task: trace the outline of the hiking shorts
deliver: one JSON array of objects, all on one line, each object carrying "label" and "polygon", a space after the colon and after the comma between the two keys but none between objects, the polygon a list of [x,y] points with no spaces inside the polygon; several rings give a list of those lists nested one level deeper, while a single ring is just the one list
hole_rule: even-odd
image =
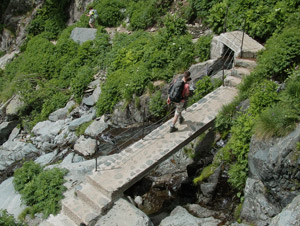
[{"label": "hiking shorts", "polygon": [[91,24],[95,22],[95,18],[91,16],[89,20],[90,25]]},{"label": "hiking shorts", "polygon": [[183,111],[185,102],[178,102],[180,103],[175,103],[176,108],[175,115],[176,115],[180,116],[182,111]]}]

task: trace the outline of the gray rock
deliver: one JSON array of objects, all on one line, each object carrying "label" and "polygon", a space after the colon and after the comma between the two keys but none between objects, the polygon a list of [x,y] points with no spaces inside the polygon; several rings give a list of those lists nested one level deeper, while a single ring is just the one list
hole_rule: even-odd
[{"label": "gray rock", "polygon": [[97,102],[101,93],[101,89],[100,87],[99,80],[95,80],[99,83],[96,86],[96,87],[93,92],[92,95],[83,98],[82,103],[88,106],[94,106]]},{"label": "gray rock", "polygon": [[283,209],[281,213],[280,213],[271,220],[270,225],[271,226],[280,226],[284,225],[293,226],[299,226],[300,224],[300,195],[293,199],[293,200],[288,206]]},{"label": "gray rock", "polygon": [[7,213],[13,214],[16,219],[22,211],[27,207],[23,205],[21,201],[21,195],[15,191],[13,184],[13,177],[10,178],[4,181],[0,184],[0,209],[5,209],[9,212]]},{"label": "gray rock", "polygon": [[108,128],[108,124],[104,121],[104,117],[102,116],[99,120],[95,120],[91,125],[89,125],[85,131],[85,135],[91,136],[92,137],[96,137],[106,129]]},{"label": "gray rock", "polygon": [[218,212],[213,210],[210,210],[201,206],[197,204],[188,204],[187,203],[186,208],[192,215],[197,217],[199,218],[203,218],[212,217],[217,215],[221,215],[222,214]]},{"label": "gray rock", "polygon": [[70,111],[73,107],[74,105],[75,107],[75,102],[73,101],[69,101],[65,107],[57,110],[56,111],[51,113],[49,116],[49,120],[53,122],[64,119],[66,119]]},{"label": "gray rock", "polygon": [[81,44],[89,40],[94,40],[96,36],[97,29],[89,28],[81,28],[75,27],[77,28],[74,28],[71,34],[70,38],[74,40],[76,42],[80,44]]},{"label": "gray rock", "polygon": [[32,132],[35,136],[39,136],[42,141],[45,142],[51,142],[54,138],[56,136],[60,133],[64,126],[65,122],[65,120],[59,120],[55,122],[47,121],[40,122],[35,125],[32,130]]},{"label": "gray rock", "polygon": [[17,118],[17,115],[21,107],[22,108],[24,106],[24,102],[22,101],[20,96],[19,95],[15,95],[17,96],[14,96],[7,106],[6,109],[6,116],[8,120],[11,120]]},{"label": "gray rock", "polygon": [[57,154],[57,151],[52,151],[54,152],[42,155],[35,160],[34,162],[38,163],[43,166],[44,166],[52,162],[55,158]]},{"label": "gray rock", "polygon": [[4,143],[9,137],[9,136],[14,128],[15,128],[18,123],[18,121],[9,121],[11,122],[6,121],[0,124],[0,145]]},{"label": "gray rock", "polygon": [[200,185],[202,193],[207,197],[212,197],[218,183],[219,178],[221,170],[222,165],[220,165],[215,171],[208,179],[208,183],[203,183]]},{"label": "gray rock", "polygon": [[20,132],[20,128],[15,127],[12,131],[10,135],[9,136],[8,140],[11,141],[12,141],[17,137]]},{"label": "gray rock", "polygon": [[271,202],[272,198],[267,198],[266,190],[267,190],[262,182],[256,179],[248,178],[246,184],[244,194],[245,192],[245,201],[244,201],[241,213],[241,218],[249,222],[254,222],[260,225],[267,225],[270,219],[281,211],[281,207],[274,201],[274,203]]},{"label": "gray rock", "polygon": [[87,138],[89,139],[84,138],[84,136],[81,136],[77,141],[74,146],[74,150],[84,155],[84,156],[91,155],[95,153],[97,149],[97,143],[95,139]]},{"label": "gray rock", "polygon": [[178,206],[171,212],[170,216],[162,220],[159,226],[183,226],[181,225],[188,226],[193,226],[197,225],[206,226],[217,226],[221,221],[212,217],[204,218],[199,218],[195,217],[190,214],[189,214],[187,210],[180,206]]},{"label": "gray rock", "polygon": [[0,58],[0,68],[3,69],[4,69],[7,64],[12,61],[19,52],[20,51],[13,51],[13,52],[6,54]]},{"label": "gray rock", "polygon": [[140,210],[122,198],[115,202],[115,203],[111,210],[109,210],[107,214],[105,216],[101,217],[99,221],[94,225],[98,226],[110,226],[114,225],[131,226],[153,226],[153,225],[148,216]]},{"label": "gray rock", "polygon": [[69,129],[69,130],[73,131],[78,127],[84,123],[89,122],[95,118],[96,116],[96,112],[94,109],[91,113],[85,114],[83,115],[79,118],[72,121],[71,122],[68,127]]}]

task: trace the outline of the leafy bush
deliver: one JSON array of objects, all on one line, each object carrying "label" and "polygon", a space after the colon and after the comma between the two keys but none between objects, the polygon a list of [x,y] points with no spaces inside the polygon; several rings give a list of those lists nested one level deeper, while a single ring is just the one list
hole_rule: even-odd
[{"label": "leafy bush", "polygon": [[166,101],[162,99],[162,94],[160,90],[156,92],[150,97],[149,108],[149,109],[151,116],[153,116],[159,118],[164,116],[166,112]]},{"label": "leafy bush", "polygon": [[24,189],[27,183],[28,183],[34,179],[32,178],[34,178],[42,172],[42,167],[38,164],[37,164],[32,161],[28,161],[23,164],[23,166],[15,171],[14,176],[13,183],[16,190],[17,191],[22,192]]},{"label": "leafy bush", "polygon": [[60,206],[59,202],[63,197],[63,192],[67,189],[63,186],[64,180],[63,178],[66,172],[56,168],[49,170],[43,171],[41,166],[31,161],[23,163],[25,164],[15,172],[13,182],[16,190],[20,192],[22,201],[28,206],[32,207],[29,212],[33,214],[41,211],[44,215],[44,217],[48,217],[49,214],[56,214],[60,211]]},{"label": "leafy bush", "polygon": [[213,91],[215,87],[213,85],[209,76],[204,76],[195,84],[195,88],[194,95],[188,99],[188,106],[189,106],[203,98],[204,96]]},{"label": "leafy bush", "polygon": [[97,1],[97,2],[94,8],[97,10],[101,24],[104,26],[112,27],[117,26],[120,24],[124,17],[124,13],[122,11],[125,7],[125,2],[121,0],[100,0],[102,1]]},{"label": "leafy bush", "polygon": [[158,17],[158,8],[156,8],[156,6],[155,1],[152,0],[148,1],[150,0],[146,1],[140,1],[134,2],[134,0],[129,8],[128,7],[128,12],[130,21],[130,25],[131,29],[136,30],[141,29],[145,29],[154,24]]},{"label": "leafy bush", "polygon": [[34,36],[40,34],[44,32],[47,32],[47,36],[49,39],[53,39],[57,37],[57,36],[65,27],[65,23],[67,18],[67,14],[65,13],[65,9],[70,1],[68,0],[48,0],[43,4],[42,8],[38,9],[34,19],[31,22],[27,28],[27,30],[29,34]]},{"label": "leafy bush", "polygon": [[79,68],[77,72],[75,77],[73,77],[70,84],[72,93],[74,94],[76,98],[78,98],[82,96],[85,89],[92,80],[93,78],[93,72],[91,68],[87,66],[82,66],[84,67]]},{"label": "leafy bush", "polygon": [[0,210],[0,225],[3,226],[23,226],[23,224],[19,222],[16,222],[13,215],[10,214],[6,211],[8,210]]},{"label": "leafy bush", "polygon": [[210,50],[212,38],[212,36],[210,35],[206,36],[201,36],[197,41],[194,48],[195,56],[195,57],[199,57],[200,62],[203,62],[210,59]]}]

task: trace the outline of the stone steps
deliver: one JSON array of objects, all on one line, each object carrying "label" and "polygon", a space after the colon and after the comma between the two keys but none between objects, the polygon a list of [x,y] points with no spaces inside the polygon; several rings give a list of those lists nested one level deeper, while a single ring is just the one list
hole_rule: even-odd
[{"label": "stone steps", "polygon": [[234,63],[235,67],[240,67],[249,69],[251,72],[257,65],[257,63],[255,59],[249,59],[239,58],[235,58]]},{"label": "stone steps", "polygon": [[64,226],[78,226],[72,220],[63,214],[59,214],[55,216],[51,215],[49,217],[47,220],[47,221],[42,222],[39,226],[59,226],[57,225]]},{"label": "stone steps", "polygon": [[89,183],[83,185],[82,189],[76,191],[78,197],[82,200],[87,203],[100,213],[102,214],[103,213],[108,209],[111,207],[111,200],[106,196],[96,187]]},{"label": "stone steps", "polygon": [[234,67],[232,70],[232,71],[231,75],[235,77],[244,78],[246,76],[250,75],[251,71],[249,69],[241,67]]},{"label": "stone steps", "polygon": [[81,223],[85,223],[87,225],[92,222],[96,221],[98,217],[101,213],[87,203],[77,197],[70,197],[62,201],[62,213],[67,216],[71,219],[78,225]]},{"label": "stone steps", "polygon": [[229,75],[230,76],[226,76],[226,78],[224,80],[224,85],[227,86],[232,87],[236,87],[240,84],[242,80],[241,78]]}]

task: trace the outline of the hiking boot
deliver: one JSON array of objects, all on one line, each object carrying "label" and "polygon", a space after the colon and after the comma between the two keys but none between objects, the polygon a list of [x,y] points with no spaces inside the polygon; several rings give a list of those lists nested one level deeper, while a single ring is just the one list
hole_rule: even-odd
[{"label": "hiking boot", "polygon": [[178,131],[178,128],[177,128],[173,126],[171,126],[170,129],[170,133],[172,133]]},{"label": "hiking boot", "polygon": [[182,124],[184,122],[184,118],[181,116],[179,119],[179,124]]}]

